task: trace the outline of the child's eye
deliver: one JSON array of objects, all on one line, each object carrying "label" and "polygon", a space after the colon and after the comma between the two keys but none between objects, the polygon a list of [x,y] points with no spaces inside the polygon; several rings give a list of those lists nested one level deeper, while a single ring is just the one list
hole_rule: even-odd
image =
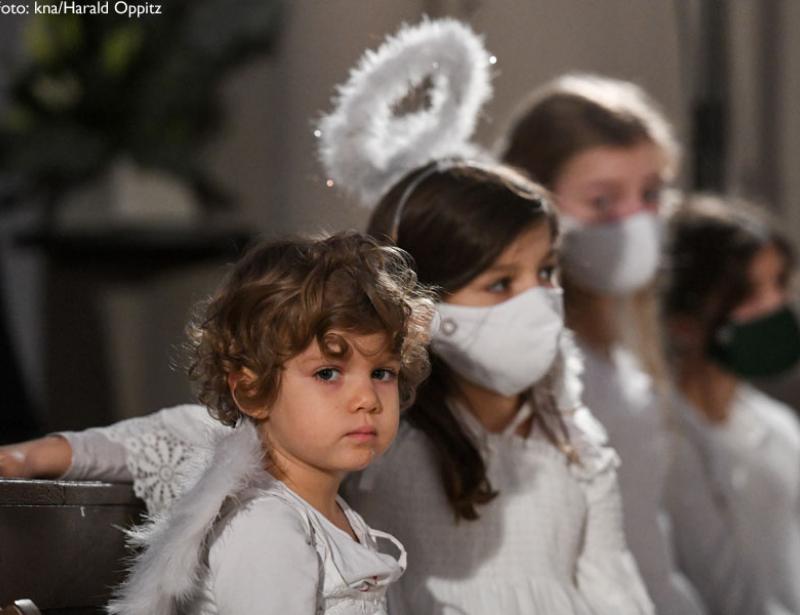
[{"label": "child's eye", "polygon": [[656,206],[660,205],[663,189],[661,185],[655,186],[645,190],[642,196],[643,202],[648,205]]},{"label": "child's eye", "polygon": [[487,291],[493,293],[502,293],[506,292],[510,289],[512,281],[511,277],[505,277],[496,281],[490,285],[486,289]]},{"label": "child's eye", "polygon": [[315,372],[314,376],[318,379],[327,382],[332,382],[338,380],[341,375],[341,373],[338,369],[334,368],[324,368]]},{"label": "child's eye", "polygon": [[393,380],[397,378],[397,371],[393,369],[387,368],[381,368],[373,370],[372,374],[372,378],[384,382],[388,382]]},{"label": "child's eye", "polygon": [[606,195],[598,195],[590,198],[590,204],[597,212],[602,213],[606,213],[610,211],[613,205],[613,200],[610,196]]},{"label": "child's eye", "polygon": [[547,284],[555,284],[558,270],[556,265],[549,265],[543,267],[539,269],[538,276],[540,282]]}]

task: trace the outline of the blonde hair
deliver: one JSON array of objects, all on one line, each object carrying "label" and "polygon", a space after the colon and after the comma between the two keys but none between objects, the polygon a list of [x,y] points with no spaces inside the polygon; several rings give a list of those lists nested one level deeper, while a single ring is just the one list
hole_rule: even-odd
[{"label": "blonde hair", "polygon": [[586,149],[601,146],[629,147],[648,141],[658,146],[664,153],[667,160],[667,175],[671,177],[676,172],[680,162],[680,148],[671,126],[655,101],[642,89],[634,83],[590,74],[570,74],[558,78],[533,91],[515,113],[505,139],[500,144],[500,156],[504,162],[525,170],[535,180],[551,189],[567,161]]},{"label": "blonde hair", "polygon": [[[569,74],[558,78],[533,91],[515,114],[506,138],[500,147],[503,160],[522,169],[551,190],[568,161],[587,149],[604,146],[632,147],[648,141],[663,150],[666,161],[665,174],[670,177],[676,174],[680,159],[680,149],[670,124],[656,103],[635,83],[589,74]],[[616,299],[615,314],[605,322],[599,322],[593,314],[594,327],[606,328],[606,343],[618,342],[631,350],[659,386],[666,386],[667,371],[662,349],[661,331],[656,282],[625,297]],[[589,296],[571,289],[569,280],[565,280],[565,292],[568,314],[580,314],[582,306],[570,310],[570,296],[575,303]]]}]

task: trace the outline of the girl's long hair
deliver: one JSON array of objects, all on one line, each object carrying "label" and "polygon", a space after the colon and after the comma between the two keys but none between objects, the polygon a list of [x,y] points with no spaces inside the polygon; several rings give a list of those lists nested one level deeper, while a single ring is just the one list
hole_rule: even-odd
[{"label": "girl's long hair", "polygon": [[[441,298],[463,287],[489,267],[512,242],[525,231],[542,225],[547,228],[554,242],[558,236],[557,219],[546,191],[509,167],[456,160],[429,164],[408,174],[385,195],[374,211],[367,230],[373,236],[394,242],[413,257],[420,282],[434,287]],[[405,420],[428,436],[436,453],[446,496],[457,519],[478,519],[478,506],[489,502],[496,494],[489,481],[485,462],[473,439],[468,436],[449,404],[458,393],[452,371],[435,353],[431,353],[431,376],[419,387],[414,404],[406,411]],[[549,376],[524,394],[535,406],[535,423],[555,445],[564,446],[568,439],[556,398],[553,377]]]}]

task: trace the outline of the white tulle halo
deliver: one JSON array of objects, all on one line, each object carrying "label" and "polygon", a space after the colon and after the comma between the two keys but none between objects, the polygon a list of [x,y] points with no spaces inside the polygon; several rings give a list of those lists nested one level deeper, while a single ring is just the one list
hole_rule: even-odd
[{"label": "white tulle halo", "polygon": [[[403,27],[375,51],[367,50],[351,73],[348,80],[337,88],[333,111],[322,118],[315,133],[319,140],[319,156],[327,174],[328,185],[337,185],[356,197],[364,206],[373,207],[388,188],[409,171],[433,160],[454,156],[469,157],[478,149],[470,143],[481,107],[492,96],[491,67],[496,61],[484,47],[481,37],[466,25],[454,19],[425,20],[416,25]],[[397,105],[423,85],[428,85],[426,106],[403,114],[397,112]]]}]

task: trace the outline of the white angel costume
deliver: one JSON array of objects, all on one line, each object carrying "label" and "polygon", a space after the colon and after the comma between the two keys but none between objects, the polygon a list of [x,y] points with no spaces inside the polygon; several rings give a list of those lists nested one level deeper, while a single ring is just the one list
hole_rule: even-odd
[{"label": "white angel costume", "polygon": [[663,508],[662,497],[669,459],[669,442],[664,410],[654,392],[650,377],[641,370],[634,356],[622,346],[613,347],[609,357],[602,355],[579,343],[585,359],[583,400],[607,430],[610,443],[619,454],[621,463],[618,473],[623,506],[627,544],[636,560],[648,591],[659,615],[703,615],[705,609],[695,590],[677,566],[672,542],[671,521]]},{"label": "white angel costume", "polygon": [[[119,615],[253,613],[282,615],[289,613],[367,615],[387,615],[385,592],[388,586],[400,577],[405,567],[405,550],[391,536],[372,530],[340,497],[339,503],[358,541],[336,526],[286,486],[264,470],[262,445],[252,424],[247,420],[217,441],[207,469],[169,509],[132,534],[132,542],[143,549],[136,559],[129,578],[119,589],[108,610]],[[399,560],[378,551],[376,538],[389,539],[399,553]]]},{"label": "white angel costume", "polygon": [[543,613],[565,615],[617,615],[653,613],[653,608],[625,542],[616,473],[617,456],[605,443],[605,431],[579,401],[581,363],[565,334],[559,355],[563,375],[559,380],[559,402],[570,439],[580,461],[574,463],[536,428],[527,436],[518,435],[518,427],[531,417],[533,407],[526,403],[502,433],[489,433],[465,407],[451,400],[450,408],[482,455],[492,487],[498,494],[491,502],[478,506],[478,520],[456,520],[446,496],[432,443],[424,433],[406,424],[386,455],[345,485],[348,497],[371,522],[386,528],[406,544],[410,554],[408,573],[390,592],[392,612],[483,615]]},{"label": "white angel costume", "polygon": [[69,442],[72,452],[71,465],[62,478],[69,480],[102,480],[114,482],[132,482],[135,494],[144,501],[150,514],[158,514],[169,509],[178,497],[203,471],[209,462],[215,442],[228,433],[232,430],[211,417],[204,406],[188,404],[163,409],[151,415],[124,420],[107,427],[92,428],[79,432],[63,432],[59,434]]},{"label": "white angel costume", "polygon": [[503,433],[489,433],[465,409],[454,405],[455,412],[478,444],[487,464],[489,480],[499,495],[489,503],[479,507],[479,520],[455,522],[453,510],[446,499],[432,445],[423,433],[406,425],[387,454],[348,486],[348,496],[366,517],[406,541],[410,554],[410,570],[389,595],[393,613],[420,613],[488,615],[511,615],[535,613],[587,615],[652,613],[651,606],[624,541],[613,451],[603,446],[601,430],[585,408],[565,418],[582,464],[569,465],[565,455],[537,432],[525,438],[514,433],[521,422],[530,417],[530,406],[523,407],[516,419]]},{"label": "white angel costume", "polygon": [[[652,607],[624,540],[614,452],[605,446],[603,432],[577,398],[563,402],[564,420],[582,460],[574,464],[538,431],[525,438],[516,434],[517,422],[502,434],[488,433],[469,412],[450,401],[450,410],[457,416],[483,456],[490,481],[500,495],[479,509],[479,520],[456,522],[445,495],[431,441],[422,433],[406,425],[388,453],[349,486],[348,493],[369,518],[399,534],[409,545],[410,568],[400,589],[391,593],[390,606],[412,613],[485,614],[545,613],[581,615],[651,613]],[[466,26],[452,20],[440,20],[402,29],[375,51],[366,53],[337,93],[334,108],[319,124],[320,158],[330,178],[370,208],[402,176],[434,160],[483,157],[471,140],[481,107],[491,95],[490,68],[497,60],[486,51],[480,38]],[[398,116],[395,103],[429,80],[428,107]],[[397,226],[407,197],[426,177],[424,173],[408,186],[394,213]],[[518,412],[517,421],[526,421],[534,410],[527,405]]]},{"label": "white angel costume", "polygon": [[[682,396],[675,394],[674,408],[678,421],[672,465],[667,480],[665,503],[673,520],[678,562],[703,596],[711,613],[720,615],[783,614],[800,614],[800,426],[792,410],[747,384],[740,384],[736,391],[729,417],[723,424],[711,424]],[[686,489],[688,481],[700,488]]]}]

